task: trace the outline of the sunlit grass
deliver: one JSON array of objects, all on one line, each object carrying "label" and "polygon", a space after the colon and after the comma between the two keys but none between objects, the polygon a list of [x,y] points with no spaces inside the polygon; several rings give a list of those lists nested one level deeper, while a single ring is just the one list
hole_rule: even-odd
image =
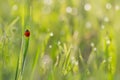
[{"label": "sunlit grass", "polygon": [[[83,0],[9,0],[11,1],[5,0],[1,0],[0,3],[0,61],[0,80],[58,80],[119,80],[120,73],[119,68],[120,70],[119,56],[120,58],[119,49],[120,45],[119,41],[120,41],[119,35],[120,35],[119,29],[120,29],[119,25],[120,25],[119,21],[120,17],[119,18],[120,12],[120,2],[112,0],[109,1],[105,0],[87,0],[89,1]],[[30,32],[30,36],[26,38],[25,34],[24,34],[27,28]]]}]

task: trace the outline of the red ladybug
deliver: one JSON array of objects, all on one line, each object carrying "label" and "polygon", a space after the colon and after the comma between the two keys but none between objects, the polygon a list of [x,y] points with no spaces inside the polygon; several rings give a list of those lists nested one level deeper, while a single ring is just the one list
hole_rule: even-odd
[{"label": "red ladybug", "polygon": [[24,34],[27,38],[28,37],[30,36],[30,31],[27,29]]}]

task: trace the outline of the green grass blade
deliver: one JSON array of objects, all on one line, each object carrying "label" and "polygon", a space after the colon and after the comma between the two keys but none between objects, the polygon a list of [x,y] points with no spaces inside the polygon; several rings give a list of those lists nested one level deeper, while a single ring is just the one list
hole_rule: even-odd
[{"label": "green grass blade", "polygon": [[25,62],[28,49],[29,43],[29,37],[25,39],[25,48],[23,53],[23,57],[22,68],[22,72],[20,73],[23,73]]},{"label": "green grass blade", "polygon": [[17,65],[15,77],[15,80],[17,80],[18,73],[19,61],[19,57],[18,55]]},{"label": "green grass blade", "polygon": [[35,57],[35,58],[33,62],[32,68],[31,79],[32,80],[33,78],[33,76],[37,62],[39,58],[40,53],[40,49],[39,46]]}]

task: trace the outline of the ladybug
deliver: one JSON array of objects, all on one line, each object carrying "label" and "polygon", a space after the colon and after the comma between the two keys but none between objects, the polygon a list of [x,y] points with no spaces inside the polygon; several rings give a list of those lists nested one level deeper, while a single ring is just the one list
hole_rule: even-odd
[{"label": "ladybug", "polygon": [[28,37],[30,36],[30,31],[27,29],[24,34],[27,38]]}]

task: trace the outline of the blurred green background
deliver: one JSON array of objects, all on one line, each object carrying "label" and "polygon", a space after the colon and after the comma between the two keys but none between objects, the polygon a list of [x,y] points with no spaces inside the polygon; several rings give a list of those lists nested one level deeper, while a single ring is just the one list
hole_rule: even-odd
[{"label": "blurred green background", "polygon": [[[120,0],[0,0],[0,80],[14,80],[16,71],[17,64],[17,60],[20,53],[22,41],[22,37],[24,36],[25,26],[29,24],[30,34],[31,32],[30,38],[29,47],[27,55],[26,60],[24,71],[23,80],[81,80],[120,80],[120,65],[119,61],[120,53],[120,37],[119,39],[120,31]],[[34,63],[34,68],[32,67]]]}]

